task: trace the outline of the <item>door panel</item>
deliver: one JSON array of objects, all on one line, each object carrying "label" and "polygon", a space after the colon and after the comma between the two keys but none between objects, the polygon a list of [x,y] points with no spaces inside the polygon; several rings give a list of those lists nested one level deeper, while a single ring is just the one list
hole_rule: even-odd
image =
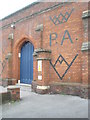
[{"label": "door panel", "polygon": [[28,43],[25,43],[21,49],[21,53],[20,66],[20,82],[23,83],[27,84],[31,84],[33,79],[33,52],[34,48],[32,44],[30,42],[26,42]]}]

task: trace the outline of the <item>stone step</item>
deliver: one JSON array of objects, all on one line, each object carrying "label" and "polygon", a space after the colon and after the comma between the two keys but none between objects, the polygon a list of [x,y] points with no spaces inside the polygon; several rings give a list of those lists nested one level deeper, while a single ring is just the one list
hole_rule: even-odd
[{"label": "stone step", "polygon": [[31,93],[31,85],[29,84],[16,84],[16,86],[19,86],[21,91],[30,91]]}]

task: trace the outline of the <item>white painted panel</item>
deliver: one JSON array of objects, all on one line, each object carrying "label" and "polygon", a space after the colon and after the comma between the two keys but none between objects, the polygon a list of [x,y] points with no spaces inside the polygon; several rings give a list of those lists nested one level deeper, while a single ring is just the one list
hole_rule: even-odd
[{"label": "white painted panel", "polygon": [[38,75],[38,80],[42,80],[42,76],[40,75]]},{"label": "white painted panel", "polygon": [[38,71],[42,71],[42,60],[38,60]]},{"label": "white painted panel", "polygon": [[21,53],[18,53],[18,57],[20,58],[21,57]]}]

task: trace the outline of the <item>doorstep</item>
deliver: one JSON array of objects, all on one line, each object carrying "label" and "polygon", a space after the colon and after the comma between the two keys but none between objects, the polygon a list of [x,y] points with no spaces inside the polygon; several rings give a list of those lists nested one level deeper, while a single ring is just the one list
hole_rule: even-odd
[{"label": "doorstep", "polygon": [[18,83],[15,85],[20,86],[31,87],[31,84],[28,84]]}]

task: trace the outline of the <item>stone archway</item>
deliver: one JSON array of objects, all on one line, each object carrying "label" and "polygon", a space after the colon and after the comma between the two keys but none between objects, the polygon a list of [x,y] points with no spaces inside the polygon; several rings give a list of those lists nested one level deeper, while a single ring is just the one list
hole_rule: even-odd
[{"label": "stone archway", "polygon": [[29,43],[33,44],[33,45],[35,48],[34,43],[34,39],[30,36],[31,37],[24,36],[22,37],[15,42],[13,49],[13,63],[12,61],[13,66],[12,71],[13,69],[13,79],[14,77],[17,81],[17,83],[19,79],[20,81],[20,62],[19,53],[21,52],[21,48],[25,42],[31,42]]}]

